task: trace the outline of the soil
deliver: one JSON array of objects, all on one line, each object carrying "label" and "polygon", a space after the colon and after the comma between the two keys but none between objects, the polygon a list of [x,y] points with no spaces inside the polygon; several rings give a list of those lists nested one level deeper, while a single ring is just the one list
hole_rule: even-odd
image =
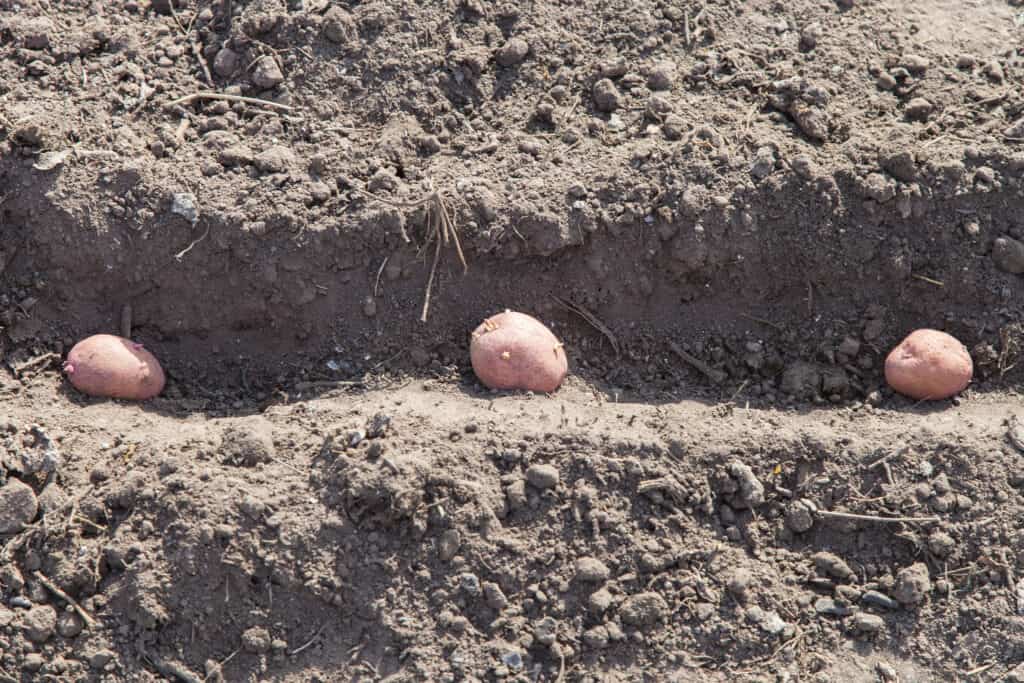
[{"label": "soil", "polygon": [[[1023,423],[1018,422],[1024,257],[1024,8],[1018,0],[722,0],[496,1],[160,0],[0,0],[0,681],[959,681],[1024,681]],[[572,376],[552,396],[487,392],[472,375],[468,331],[506,307],[537,315],[564,341]],[[169,377],[163,396],[141,404],[85,399],[60,376],[60,360],[79,338],[101,332],[129,335],[158,355]],[[969,390],[949,402],[914,403],[886,389],[881,367],[888,350],[918,326],[949,331],[971,350],[976,372]]]}]

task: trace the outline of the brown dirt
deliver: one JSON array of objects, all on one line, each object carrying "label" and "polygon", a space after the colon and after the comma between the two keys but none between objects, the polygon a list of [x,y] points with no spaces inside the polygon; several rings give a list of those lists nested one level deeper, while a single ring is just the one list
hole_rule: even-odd
[{"label": "brown dirt", "polygon": [[[0,680],[403,680],[1024,681],[1024,594],[1021,531],[1024,431],[1017,423],[1024,258],[1024,53],[1019,46],[1024,9],[1017,0],[830,0],[334,2],[319,0],[0,1],[0,483],[0,613]],[[554,397],[489,394],[477,385],[468,362],[468,330],[503,307],[538,315],[565,341],[573,376]],[[162,360],[170,378],[164,396],[141,406],[82,399],[58,375],[60,357],[83,335],[126,329]],[[950,331],[971,349],[977,373],[969,391],[953,401],[919,406],[887,391],[880,371],[886,350],[919,325]],[[206,90],[263,101],[178,100]],[[438,243],[442,213],[459,239]]]}]

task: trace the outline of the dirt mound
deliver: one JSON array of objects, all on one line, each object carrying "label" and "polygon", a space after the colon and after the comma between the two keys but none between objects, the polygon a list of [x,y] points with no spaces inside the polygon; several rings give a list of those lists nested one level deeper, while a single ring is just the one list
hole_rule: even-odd
[{"label": "dirt mound", "polygon": [[[311,0],[121,0],[103,3],[0,0],[0,527],[0,678],[171,679],[616,680],[651,674],[666,680],[998,680],[1019,660],[1015,539],[1019,453],[1005,434],[1020,376],[1024,107],[1019,3],[873,0],[402,3]],[[557,399],[480,394],[469,367],[468,335],[486,316],[509,307],[538,316],[565,342],[573,378]],[[59,361],[76,340],[98,331],[139,339],[161,359],[169,378],[164,396],[140,408],[84,400],[59,382]],[[967,394],[928,413],[885,389],[881,368],[887,350],[917,326],[949,331],[970,348],[977,373]]]}]

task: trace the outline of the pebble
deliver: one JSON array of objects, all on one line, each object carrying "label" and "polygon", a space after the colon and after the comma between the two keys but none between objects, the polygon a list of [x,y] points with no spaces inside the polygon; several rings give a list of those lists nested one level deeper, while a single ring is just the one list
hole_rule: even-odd
[{"label": "pebble", "polygon": [[243,649],[247,652],[256,654],[260,654],[269,651],[271,643],[271,638],[269,633],[266,628],[259,626],[254,626],[243,632],[241,639]]},{"label": "pebble", "polygon": [[613,602],[613,596],[607,589],[601,589],[591,594],[587,601],[587,606],[591,613],[596,615],[600,615],[607,611]]},{"label": "pebble", "polygon": [[57,633],[63,637],[68,639],[73,638],[80,634],[84,628],[84,622],[78,614],[72,611],[64,611],[58,618],[56,628]]},{"label": "pebble", "polygon": [[828,552],[818,552],[812,556],[812,560],[817,568],[821,571],[840,580],[851,580],[857,577],[845,561],[833,554]]},{"label": "pebble", "polygon": [[786,526],[792,531],[796,533],[803,533],[811,529],[814,523],[814,517],[812,511],[804,501],[795,501],[787,507],[785,519]]},{"label": "pebble", "polygon": [[20,481],[12,478],[0,490],[0,534],[12,534],[20,531],[35,518],[38,511],[38,503],[32,488]]},{"label": "pebble", "polygon": [[929,550],[938,557],[946,557],[951,554],[955,547],[956,543],[952,536],[944,532],[938,531],[932,533],[928,540]]},{"label": "pebble", "polygon": [[533,486],[539,489],[548,489],[553,488],[558,485],[560,479],[560,475],[558,471],[554,466],[546,464],[534,464],[529,467],[526,472],[526,480]]},{"label": "pebble", "polygon": [[252,81],[255,86],[262,90],[267,90],[275,87],[284,81],[284,77],[282,72],[275,59],[269,56],[264,56],[257,60],[252,73]]},{"label": "pebble", "polygon": [[814,605],[815,611],[820,614],[842,617],[849,616],[853,611],[850,607],[841,605],[831,598],[823,597],[817,600]]},{"label": "pebble", "polygon": [[651,68],[648,77],[648,85],[651,90],[662,91],[670,89],[676,77],[676,68],[674,63],[669,61],[664,61],[657,64]]},{"label": "pebble", "polygon": [[864,593],[861,598],[862,602],[887,609],[894,610],[899,608],[899,603],[883,593],[873,590],[869,590]]},{"label": "pebble", "polygon": [[558,621],[550,616],[546,616],[534,625],[534,637],[537,642],[543,645],[550,646],[556,641],[557,635]]},{"label": "pebble", "polygon": [[493,582],[484,582],[482,586],[485,601],[490,608],[500,611],[504,609],[508,604],[508,600],[498,584]]},{"label": "pebble", "polygon": [[106,649],[95,651],[89,658],[89,666],[94,670],[101,670],[117,657],[113,651]]},{"label": "pebble", "polygon": [[239,57],[237,53],[229,48],[222,48],[216,54],[214,58],[212,67],[214,72],[219,76],[225,78],[229,77],[237,70],[239,63]]},{"label": "pebble", "polygon": [[992,257],[996,267],[1004,272],[1015,274],[1019,274],[1024,273],[1024,243],[1009,237],[1001,237],[994,240],[992,251]]},{"label": "pebble", "polygon": [[43,643],[50,639],[56,630],[58,613],[54,607],[47,605],[32,607],[22,615],[21,626],[27,639],[36,643]]},{"label": "pebble", "polygon": [[883,619],[879,616],[863,612],[860,612],[853,616],[852,624],[854,629],[863,633],[877,633],[884,629],[885,623]]},{"label": "pebble", "polygon": [[902,569],[897,573],[896,580],[893,590],[893,597],[902,604],[909,606],[917,605],[922,602],[927,594],[931,589],[931,583],[927,566],[923,563],[916,563],[908,567]]},{"label": "pebble", "polygon": [[461,544],[461,535],[457,529],[447,529],[441,536],[438,542],[438,552],[439,558],[443,561],[450,561],[456,554],[460,548]]},{"label": "pebble", "polygon": [[907,104],[905,110],[906,117],[911,120],[922,121],[926,121],[934,109],[934,105],[928,100],[922,97],[918,97],[910,100]]},{"label": "pebble", "polygon": [[578,559],[576,563],[576,579],[582,582],[591,583],[601,583],[607,580],[610,575],[610,570],[603,562],[596,558],[592,557],[584,557]]},{"label": "pebble", "polygon": [[613,82],[607,78],[603,78],[595,83],[592,94],[595,105],[598,111],[609,113],[614,111],[621,106],[621,95]]},{"label": "pebble", "polygon": [[194,225],[198,221],[199,213],[197,198],[193,193],[173,193],[170,210],[174,214],[180,216]]},{"label": "pebble", "polygon": [[522,62],[526,57],[529,52],[530,47],[526,40],[516,37],[511,39],[495,51],[495,59],[501,66],[508,67]]},{"label": "pebble", "polygon": [[22,667],[25,671],[36,672],[40,670],[45,662],[43,656],[38,653],[31,653],[26,655],[23,662]]},{"label": "pebble", "polygon": [[352,17],[344,8],[337,6],[332,6],[323,16],[324,21],[323,28],[324,35],[329,40],[337,44],[342,44],[347,42],[357,35],[357,28]]},{"label": "pebble", "polygon": [[651,626],[663,619],[668,610],[668,605],[659,593],[652,592],[645,592],[630,596],[624,600],[619,610],[619,615],[624,624],[640,627]]},{"label": "pebble", "polygon": [[586,630],[583,635],[584,644],[591,649],[603,649],[607,647],[609,642],[609,635],[607,627],[603,625],[599,625]]}]

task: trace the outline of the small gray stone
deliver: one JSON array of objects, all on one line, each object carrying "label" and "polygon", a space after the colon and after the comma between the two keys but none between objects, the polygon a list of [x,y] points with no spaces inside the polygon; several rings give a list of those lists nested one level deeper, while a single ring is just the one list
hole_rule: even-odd
[{"label": "small gray stone", "polygon": [[176,193],[172,195],[170,212],[180,216],[194,225],[198,221],[199,213],[198,203],[196,197],[193,193]]},{"label": "small gray stone", "polygon": [[910,100],[907,104],[905,110],[906,117],[911,120],[922,121],[926,121],[934,109],[934,105],[928,100],[922,97],[918,97]]},{"label": "small gray stone", "polygon": [[596,615],[600,615],[607,611],[613,601],[613,595],[607,590],[602,588],[590,595],[587,601],[587,606],[590,612]]},{"label": "small gray stone", "polygon": [[593,100],[598,111],[609,113],[614,111],[621,106],[621,95],[613,82],[607,77],[596,82],[592,91]]},{"label": "small gray stone", "polygon": [[104,649],[102,650],[98,650],[89,657],[89,666],[94,670],[101,670],[116,658],[116,654],[110,650]]},{"label": "small gray stone", "polygon": [[529,52],[530,48],[529,44],[523,39],[519,37],[513,37],[495,51],[495,59],[501,66],[508,67],[519,63],[524,60]]},{"label": "small gray stone", "polygon": [[534,625],[534,637],[536,641],[543,645],[550,646],[557,640],[557,634],[558,622],[552,616],[546,616]]},{"label": "small gray stone", "polygon": [[461,545],[461,535],[457,529],[447,529],[441,536],[438,542],[438,552],[439,558],[443,561],[450,561],[457,553]]},{"label": "small gray stone", "polygon": [[45,661],[42,655],[38,653],[30,653],[25,656],[22,666],[22,669],[29,672],[37,672],[41,669],[45,662]]},{"label": "small gray stone", "polygon": [[792,531],[796,533],[803,533],[813,528],[814,520],[813,512],[804,501],[794,501],[788,506],[785,518],[786,526]]},{"label": "small gray stone", "polygon": [[847,616],[852,613],[852,609],[847,606],[841,605],[831,598],[823,597],[817,600],[814,605],[815,611],[819,614],[843,617]]},{"label": "small gray stone", "polygon": [[662,91],[670,89],[676,77],[676,68],[674,63],[669,61],[663,61],[653,66],[650,71],[648,77],[648,84],[651,90]]},{"label": "small gray stone", "polygon": [[821,571],[840,580],[847,581],[852,580],[857,577],[847,563],[837,556],[828,552],[818,552],[812,556],[812,560],[817,568]]},{"label": "small gray stone", "polygon": [[931,583],[928,568],[924,563],[916,563],[908,567],[902,569],[897,573],[895,585],[893,589],[893,597],[901,603],[909,606],[916,605],[922,602],[927,594],[931,589]]},{"label": "small gray stone", "polygon": [[267,90],[275,87],[284,81],[284,76],[279,66],[274,58],[270,56],[265,56],[258,59],[254,66],[252,76],[252,81],[255,86],[262,90]]},{"label": "small gray stone", "polygon": [[546,464],[534,464],[529,467],[526,472],[526,480],[533,486],[539,489],[548,489],[553,488],[558,485],[560,479],[560,475],[558,471],[554,466]]},{"label": "small gray stone", "polygon": [[862,602],[887,609],[894,610],[899,608],[899,603],[883,593],[873,590],[869,590],[864,593],[861,598]]},{"label": "small gray stone", "polygon": [[20,481],[12,478],[4,486],[0,487],[0,534],[10,534],[19,532],[34,519],[38,511],[38,503],[32,488]]},{"label": "small gray stone", "polygon": [[63,637],[68,639],[73,638],[80,634],[84,628],[84,622],[78,614],[72,611],[64,611],[58,618],[56,626],[57,633]]},{"label": "small gray stone", "polygon": [[603,625],[599,625],[586,630],[583,635],[584,644],[591,649],[603,649],[607,647],[609,642],[609,636],[607,628]]},{"label": "small gray stone", "polygon": [[479,596],[482,592],[481,584],[478,577],[470,571],[459,575],[458,580],[460,590],[470,596],[473,597]]},{"label": "small gray stone", "polygon": [[877,633],[883,630],[885,626],[884,620],[879,616],[863,612],[858,612],[853,618],[852,623],[855,630],[864,633]]},{"label": "small gray stone", "polygon": [[664,618],[668,611],[668,605],[659,593],[652,592],[644,592],[626,598],[620,607],[619,614],[624,624],[640,627],[651,626]]},{"label": "small gray stone", "polygon": [[21,615],[21,627],[27,639],[36,643],[44,643],[52,637],[56,629],[58,615],[54,607],[47,605],[32,607]]},{"label": "small gray stone", "polygon": [[259,626],[254,626],[243,632],[241,639],[243,649],[247,652],[257,654],[265,653],[270,650],[271,642],[271,638],[269,633],[266,628]]},{"label": "small gray stone", "polygon": [[485,601],[490,608],[500,611],[504,609],[508,604],[508,600],[498,584],[493,582],[484,582],[482,587]]},{"label": "small gray stone", "polygon": [[576,579],[583,582],[590,583],[601,583],[607,580],[610,575],[610,570],[603,562],[596,558],[592,557],[584,557],[578,559],[576,563]]},{"label": "small gray stone", "polygon": [[1019,274],[1024,273],[1024,243],[1009,237],[1001,237],[994,240],[992,251],[992,257],[996,267],[1005,272],[1013,274]]},{"label": "small gray stone", "polygon": [[213,71],[219,76],[225,78],[229,77],[237,70],[239,63],[239,57],[237,53],[229,48],[222,48],[216,54],[213,61]]}]

